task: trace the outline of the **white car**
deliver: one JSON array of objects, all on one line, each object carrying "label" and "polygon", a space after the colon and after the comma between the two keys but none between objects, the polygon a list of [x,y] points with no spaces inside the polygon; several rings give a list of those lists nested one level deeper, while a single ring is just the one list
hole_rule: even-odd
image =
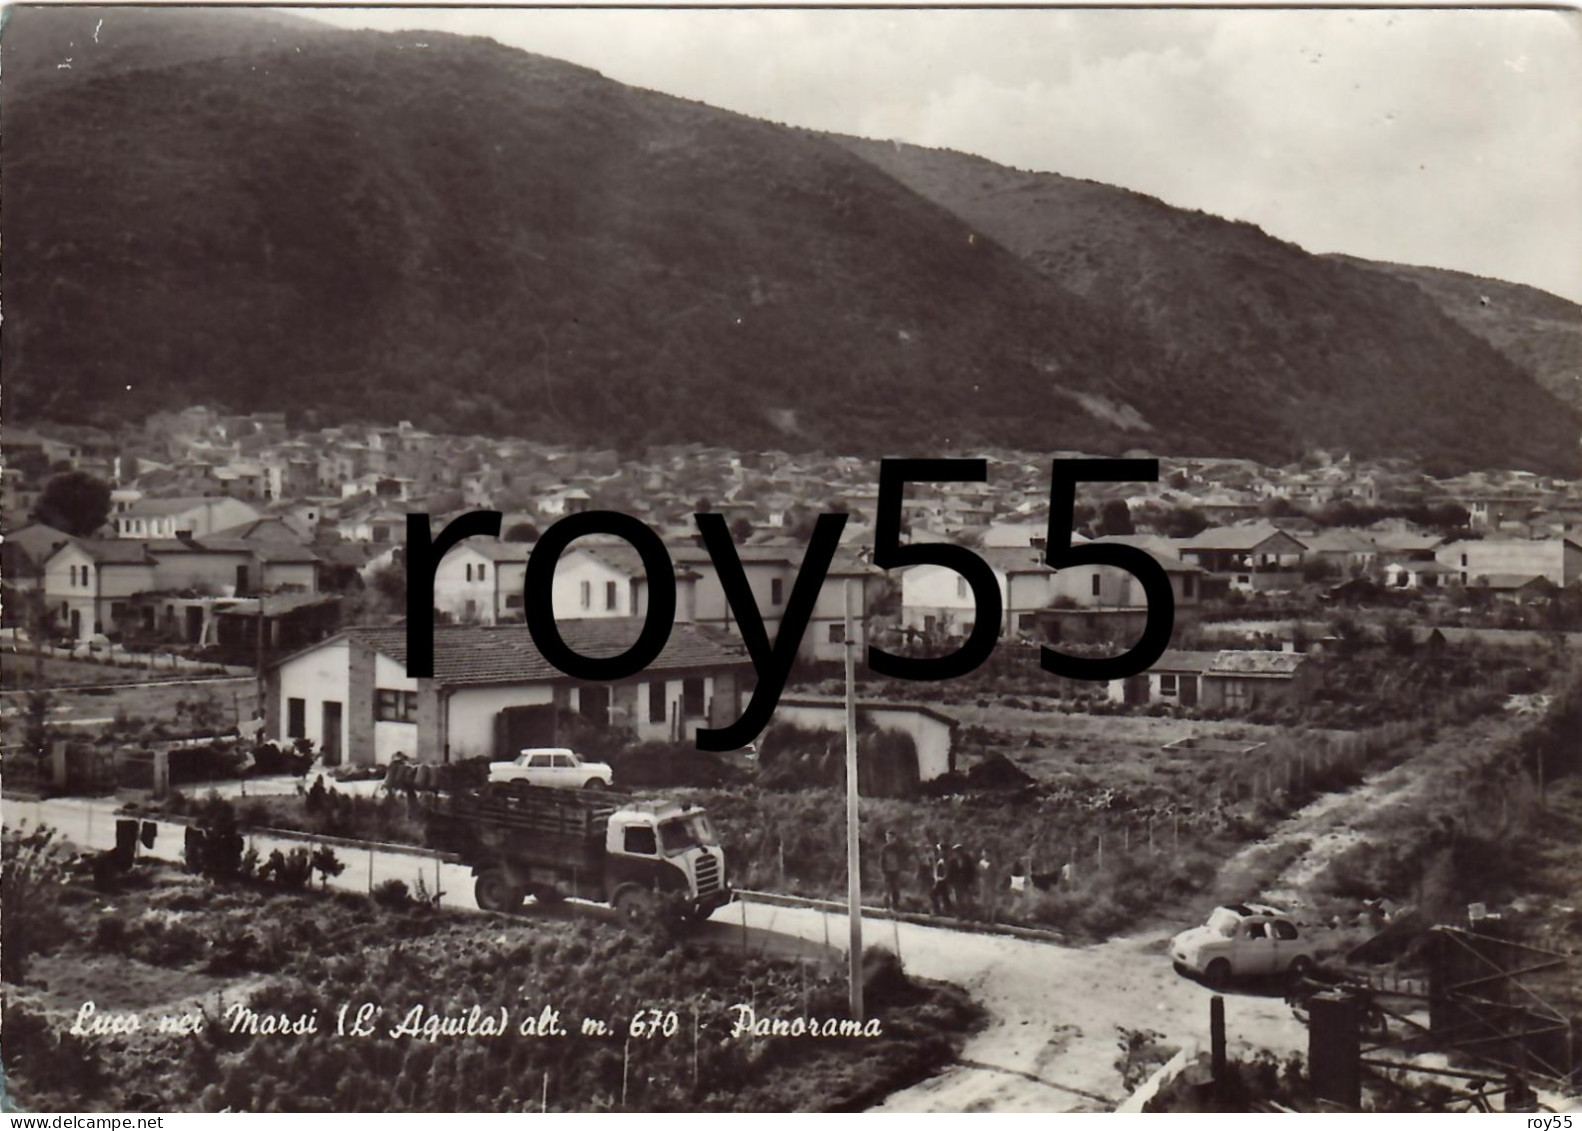
[{"label": "white car", "polygon": [[1216,908],[1205,924],[1177,935],[1170,942],[1170,955],[1178,972],[1199,976],[1210,986],[1222,986],[1233,978],[1305,975],[1314,968],[1314,949],[1284,912],[1264,904],[1237,904]]},{"label": "white car", "polygon": [[605,763],[583,761],[572,750],[565,748],[529,748],[522,750],[513,761],[491,763],[489,778],[490,782],[524,781],[535,786],[558,788],[608,788],[613,782],[613,769]]}]

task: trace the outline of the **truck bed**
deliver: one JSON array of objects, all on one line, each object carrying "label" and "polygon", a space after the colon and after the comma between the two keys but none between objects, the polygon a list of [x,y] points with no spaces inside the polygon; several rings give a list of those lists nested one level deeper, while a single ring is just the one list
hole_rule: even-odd
[{"label": "truck bed", "polygon": [[602,859],[609,816],[627,799],[622,795],[535,787],[522,782],[502,782],[457,792],[431,802],[426,813],[430,844],[459,854],[470,864],[479,857],[496,855],[576,868],[594,867]]}]

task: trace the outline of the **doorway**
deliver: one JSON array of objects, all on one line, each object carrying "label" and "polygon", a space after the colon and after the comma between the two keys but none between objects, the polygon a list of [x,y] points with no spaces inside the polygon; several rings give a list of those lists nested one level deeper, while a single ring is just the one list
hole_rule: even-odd
[{"label": "doorway", "polygon": [[324,765],[332,767],[340,764],[342,749],[342,703],[338,701],[324,701],[322,707],[321,749]]}]

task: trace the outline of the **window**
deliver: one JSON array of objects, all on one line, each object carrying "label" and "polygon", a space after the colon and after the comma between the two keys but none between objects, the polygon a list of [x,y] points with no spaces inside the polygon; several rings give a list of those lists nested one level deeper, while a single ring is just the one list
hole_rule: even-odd
[{"label": "window", "polygon": [[684,716],[690,718],[702,716],[705,711],[705,684],[702,678],[683,680],[683,710]]},{"label": "window", "polygon": [[828,634],[829,643],[834,644],[841,644],[845,643],[845,628],[844,624],[830,624]]},{"label": "window", "polygon": [[591,582],[585,580],[580,583],[580,604],[583,609],[587,609],[591,608]]},{"label": "window", "polygon": [[73,565],[69,567],[69,583],[71,587],[76,587],[78,583],[77,578],[77,567]]},{"label": "window", "polygon": [[554,768],[567,769],[574,768],[575,763],[571,756],[567,754],[556,754],[552,756],[552,763]]},{"label": "window", "polygon": [[643,826],[634,826],[624,829],[623,851],[629,854],[657,855],[656,831],[653,827]]},{"label": "window", "polygon": [[668,706],[666,692],[666,683],[662,681],[650,681],[649,686],[649,694],[648,717],[649,722],[659,724],[666,722],[668,714]]},{"label": "window", "polygon": [[605,603],[606,610],[616,610],[618,607],[618,587],[616,581],[607,581],[605,587]]},{"label": "window", "polygon": [[1245,934],[1248,939],[1257,940],[1261,940],[1267,938],[1266,925],[1261,922],[1252,922],[1247,924]]},{"label": "window", "polygon": [[1095,597],[1101,596],[1102,588],[1102,580],[1100,574],[1096,573],[1091,576],[1091,595]]},{"label": "window", "polygon": [[123,602],[112,602],[111,609],[111,619],[113,623],[118,623],[124,619],[126,615],[126,604]]},{"label": "window", "polygon": [[1292,941],[1298,939],[1298,933],[1294,925],[1287,921],[1281,920],[1275,920],[1272,924],[1274,936],[1280,941]]},{"label": "window", "polygon": [[1468,555],[1462,554],[1460,557],[1460,563],[1463,568],[1466,568],[1468,565]]},{"label": "window", "polygon": [[465,580],[469,582],[473,580],[473,566],[469,563],[464,566],[465,574]]},{"label": "window", "polygon": [[475,599],[466,599],[465,604],[464,615],[467,620],[473,620],[477,614],[477,603]]},{"label": "window", "polygon": [[519,609],[524,607],[524,598],[522,593],[509,593],[505,596],[504,603],[506,608],[513,609]]},{"label": "window", "polygon": [[783,604],[783,579],[777,578],[771,579],[771,603],[777,606]]},{"label": "window", "polygon": [[1184,574],[1182,577],[1182,596],[1186,599],[1192,599],[1195,595],[1195,576],[1191,574]]},{"label": "window", "polygon": [[487,567],[484,563],[477,566],[477,578],[481,581],[486,579],[487,573]]},{"label": "window", "polygon": [[546,769],[552,767],[552,755],[545,753],[530,755],[528,763],[529,768],[542,768]]},{"label": "window", "polygon": [[1018,629],[1022,632],[1031,632],[1037,629],[1037,615],[1033,613],[1022,613],[1018,615]]},{"label": "window", "polygon": [[1224,683],[1224,700],[1227,706],[1244,706],[1249,698],[1247,681],[1242,679],[1226,679]]},{"label": "window", "polygon": [[404,691],[392,689],[377,689],[375,700],[375,717],[377,721],[396,722],[415,722],[417,715],[417,693],[413,691]]},{"label": "window", "polygon": [[288,714],[287,737],[295,739],[305,737],[305,700],[301,698],[289,698],[288,703]]},{"label": "window", "polygon": [[1176,696],[1178,692],[1178,683],[1177,676],[1173,675],[1166,675],[1162,674],[1159,678],[1160,682],[1159,692],[1161,696]]}]

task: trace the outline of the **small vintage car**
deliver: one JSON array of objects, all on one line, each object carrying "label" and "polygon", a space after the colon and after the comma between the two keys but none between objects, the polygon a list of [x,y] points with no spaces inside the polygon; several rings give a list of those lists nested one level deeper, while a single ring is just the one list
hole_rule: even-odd
[{"label": "small vintage car", "polygon": [[608,788],[613,783],[613,771],[609,764],[583,761],[572,750],[565,748],[526,748],[513,761],[490,764],[489,777],[490,782],[523,781],[535,786],[558,788]]},{"label": "small vintage car", "polygon": [[1209,986],[1223,986],[1233,979],[1266,977],[1303,977],[1314,969],[1314,948],[1284,911],[1264,904],[1236,904],[1215,908],[1204,925],[1181,933],[1172,938],[1169,950],[1173,964],[1179,973],[1201,977]]}]

